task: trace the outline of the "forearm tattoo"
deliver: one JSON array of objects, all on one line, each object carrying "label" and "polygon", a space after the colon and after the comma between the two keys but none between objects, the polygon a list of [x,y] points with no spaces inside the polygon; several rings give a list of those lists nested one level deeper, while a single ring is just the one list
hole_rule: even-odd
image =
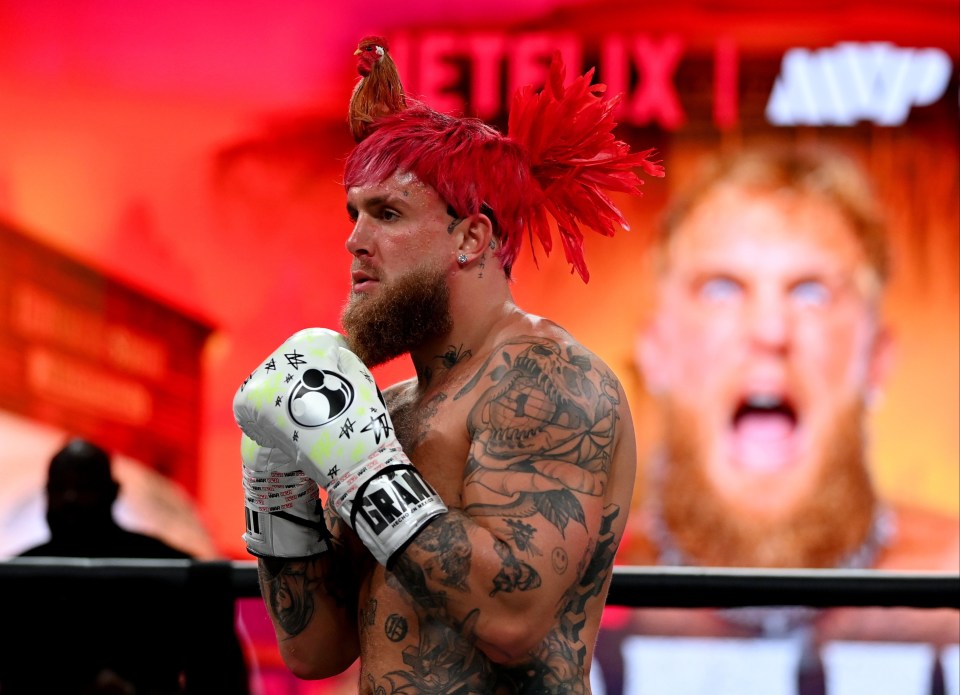
[{"label": "forearm tattoo", "polygon": [[472,548],[462,519],[454,515],[446,515],[429,524],[413,541],[414,545],[432,554],[431,558],[422,566],[424,575],[444,586],[456,589],[462,592],[470,591],[466,579],[470,572]]},{"label": "forearm tattoo", "polygon": [[290,637],[295,637],[304,631],[309,624],[315,612],[318,595],[338,606],[349,607],[356,599],[356,595],[349,592],[356,583],[338,562],[331,562],[324,555],[300,560],[291,560],[283,558],[259,558],[258,572],[263,598],[277,625]]},{"label": "forearm tattoo", "polygon": [[313,560],[295,561],[285,561],[279,558],[261,558],[258,567],[263,596],[271,613],[275,618],[278,626],[289,636],[295,636],[301,633],[309,623],[313,615],[315,606],[313,594],[315,583],[310,577],[309,567]]},{"label": "forearm tattoo", "polygon": [[[580,632],[586,623],[589,601],[602,594],[612,568],[617,539],[612,527],[620,509],[615,504],[605,507],[598,537],[577,569],[581,579],[568,589],[556,612],[556,625],[524,665],[510,668],[498,667],[486,658],[473,646],[478,610],[470,611],[461,623],[453,619],[447,613],[447,594],[442,591],[430,591],[422,567],[402,555],[388,580],[391,585],[410,593],[417,618],[419,638],[417,645],[405,648],[403,658],[407,668],[386,673],[379,682],[369,673],[368,682],[371,691],[380,695],[410,693],[441,695],[457,692],[497,692],[551,694],[585,694],[587,681],[585,667],[588,648]],[[389,637],[396,633],[399,625],[388,620],[383,625]]]}]

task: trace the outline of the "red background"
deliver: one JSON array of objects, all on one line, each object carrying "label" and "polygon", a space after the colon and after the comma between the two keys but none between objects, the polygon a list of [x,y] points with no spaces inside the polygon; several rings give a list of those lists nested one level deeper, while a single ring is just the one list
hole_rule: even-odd
[{"label": "red background", "polygon": [[[398,52],[407,51],[410,89],[429,92],[431,80],[447,80],[436,64],[422,68],[425,46],[461,48],[467,41],[490,36],[516,51],[530,36],[581,47],[584,67],[596,60],[603,78],[602,49],[615,37],[628,41],[642,37],[663,60],[675,49],[676,63],[649,98],[650,119],[626,125],[621,135],[638,147],[657,146],[668,171],[667,179],[648,182],[643,200],[622,201],[633,231],[586,242],[592,278],[585,287],[557,254],[535,268],[527,254],[517,268],[515,295],[524,308],[556,319],[608,361],[630,387],[643,452],[655,436],[657,423],[632,364],[633,339],[649,305],[646,250],[660,207],[704,153],[761,138],[809,139],[840,143],[861,157],[874,174],[892,213],[897,268],[888,310],[900,338],[899,364],[874,423],[875,472],[884,493],[957,514],[960,404],[958,276],[958,0],[847,2],[636,2],[504,1],[439,5],[433,2],[289,3],[84,0],[64,4],[0,0],[0,219],[31,239],[133,292],[146,306],[156,302],[213,330],[197,358],[196,442],[185,446],[192,455],[173,467],[120,437],[110,442],[123,452],[176,477],[193,498],[220,554],[244,559],[236,428],[229,409],[233,391],[251,367],[292,332],[307,325],[335,326],[347,288],[348,257],[342,245],[349,229],[338,176],[350,143],[343,116],[355,77],[353,50],[360,36],[373,33],[396,37]],[[903,126],[772,128],[762,114],[785,49],[830,47],[841,41],[889,41],[903,47],[938,47],[952,58],[951,82],[937,103],[913,110]],[[217,175],[216,155],[275,123],[300,123],[296,148],[274,148],[266,160],[243,160]],[[0,265],[5,281],[54,282],[43,267]],[[464,89],[432,93],[488,111],[496,122],[503,95],[484,94],[492,106],[455,100]],[[718,56],[735,67],[719,100],[715,80]],[[410,373],[405,360],[377,371],[383,383]],[[634,96],[644,85],[636,65],[620,77]],[[67,432],[84,425],[48,417],[39,411],[30,414]],[[15,465],[44,469],[48,450]],[[156,321],[143,330],[165,331]]]}]

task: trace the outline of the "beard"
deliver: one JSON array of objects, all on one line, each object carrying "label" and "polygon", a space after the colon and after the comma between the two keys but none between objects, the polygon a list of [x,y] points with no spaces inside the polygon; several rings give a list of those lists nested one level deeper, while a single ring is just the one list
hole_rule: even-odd
[{"label": "beard", "polygon": [[443,268],[417,268],[388,286],[383,286],[375,296],[352,294],[341,316],[341,322],[347,334],[347,340],[354,353],[369,367],[377,366],[411,351],[426,342],[448,333],[453,325],[449,304],[449,290]]},{"label": "beard", "polygon": [[818,466],[811,491],[775,519],[762,518],[747,507],[724,499],[714,490],[705,470],[706,453],[698,437],[693,415],[668,406],[666,422],[666,453],[658,480],[663,523],[680,551],[692,563],[701,565],[782,568],[817,568],[836,567],[868,538],[877,504],[875,493],[865,463],[864,406],[858,402],[847,407],[837,417],[821,448],[819,460],[804,465]]}]

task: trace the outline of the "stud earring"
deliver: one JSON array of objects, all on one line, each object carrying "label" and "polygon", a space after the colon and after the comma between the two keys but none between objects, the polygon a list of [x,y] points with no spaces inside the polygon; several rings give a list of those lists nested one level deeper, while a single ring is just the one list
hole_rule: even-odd
[{"label": "stud earring", "polygon": [[460,266],[464,266],[467,262],[467,255],[462,253],[457,256],[457,261]]}]

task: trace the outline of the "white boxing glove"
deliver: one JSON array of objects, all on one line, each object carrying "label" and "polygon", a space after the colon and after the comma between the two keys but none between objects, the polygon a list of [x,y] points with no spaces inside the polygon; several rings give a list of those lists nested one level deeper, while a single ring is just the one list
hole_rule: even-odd
[{"label": "white boxing glove", "polygon": [[448,510],[442,500],[411,463],[396,438],[384,400],[369,370],[349,349],[343,337],[331,329],[311,328],[298,332],[281,345],[246,380],[235,395],[233,406],[236,421],[247,435],[264,446],[278,448],[327,491],[329,504],[354,530],[379,562],[386,565],[432,518]]},{"label": "white boxing glove", "polygon": [[262,557],[304,558],[324,552],[329,548],[329,533],[325,525],[317,483],[303,472],[288,455],[275,448],[263,447],[245,435],[241,435],[241,455],[243,466],[243,484],[245,496],[246,531],[243,537],[249,553]]}]

